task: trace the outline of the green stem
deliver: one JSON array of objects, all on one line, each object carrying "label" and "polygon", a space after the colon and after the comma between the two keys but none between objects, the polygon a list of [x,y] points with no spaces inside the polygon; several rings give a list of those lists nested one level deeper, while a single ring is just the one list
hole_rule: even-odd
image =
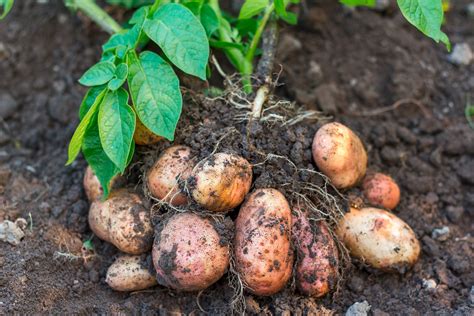
[{"label": "green stem", "polygon": [[152,16],[156,11],[159,7],[161,3],[161,0],[155,0],[155,1],[151,8],[150,9],[150,16]]},{"label": "green stem", "polygon": [[118,33],[123,30],[121,26],[106,12],[102,8],[96,4],[94,0],[65,0],[65,5],[70,8],[74,10],[78,10],[82,12],[101,27],[102,29],[111,34]]},{"label": "green stem", "polygon": [[273,3],[268,7],[266,9],[264,15],[262,19],[259,24],[255,34],[253,38],[248,51],[245,57],[247,61],[252,62],[255,56],[256,49],[257,49],[260,42],[261,37],[270,18],[274,10],[274,3]]}]

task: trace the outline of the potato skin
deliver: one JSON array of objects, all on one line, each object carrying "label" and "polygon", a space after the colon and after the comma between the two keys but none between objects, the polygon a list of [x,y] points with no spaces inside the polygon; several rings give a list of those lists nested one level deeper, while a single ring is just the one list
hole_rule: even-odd
[{"label": "potato skin", "polygon": [[191,149],[185,146],[177,145],[178,146],[173,146],[165,150],[148,172],[147,181],[148,188],[151,194],[158,199],[163,200],[175,206],[183,205],[187,203],[187,196],[178,189],[178,177],[184,181],[189,177],[195,162],[191,155]]},{"label": "potato skin", "polygon": [[[91,203],[94,201],[102,199],[104,193],[103,188],[94,172],[90,166],[87,166],[84,176],[83,181],[83,186],[87,197],[89,202]],[[120,184],[122,179],[121,176],[118,175],[111,179],[110,186],[111,188]]]},{"label": "potato skin", "polygon": [[400,200],[400,191],[399,187],[395,181],[389,176],[381,173],[373,173],[365,177],[363,183],[363,191],[365,196],[370,203],[375,206],[379,206],[390,210],[394,209],[398,204]]},{"label": "potato skin", "polygon": [[420,252],[420,244],[413,231],[404,221],[387,211],[375,208],[364,208],[359,210],[351,208],[350,212],[345,214],[338,224],[336,232],[339,239],[346,245],[352,256],[363,261],[373,267],[379,269],[386,271],[396,271],[403,273],[409,268],[415,264],[418,259]]},{"label": "potato skin", "polygon": [[164,139],[164,138],[155,134],[146,127],[137,117],[136,122],[136,128],[134,133],[133,138],[136,144],[141,146],[146,145],[152,145],[157,143]]},{"label": "potato skin", "polygon": [[197,291],[205,289],[220,279],[228,269],[230,257],[230,253],[229,246],[221,241],[221,238],[209,219],[204,218],[192,213],[179,213],[172,216],[166,223],[161,231],[156,234],[152,252],[153,261],[157,274],[158,283],[162,285],[173,289],[185,291]]},{"label": "potato skin", "polygon": [[268,296],[276,293],[284,287],[291,276],[294,256],[290,241],[292,220],[290,208],[286,199],[278,190],[269,188],[255,190],[249,195],[241,208],[235,223],[236,233],[235,231],[234,247],[236,263],[236,268],[248,290],[254,294],[262,296]]},{"label": "potato skin", "polygon": [[242,157],[233,154],[221,153],[216,153],[206,160],[199,163],[194,169],[191,176],[189,178],[188,185],[191,189],[191,195],[196,202],[207,210],[219,212],[224,212],[234,208],[241,204],[249,190],[252,182],[252,168],[249,162]]},{"label": "potato skin", "polygon": [[367,154],[363,145],[360,139],[352,130],[340,123],[332,122],[324,125],[318,130],[314,137],[312,147],[313,158],[318,167],[331,181],[336,188],[343,189],[351,187],[357,184],[365,176],[367,165]]},{"label": "potato skin", "polygon": [[122,255],[115,260],[115,262],[108,268],[106,276],[106,283],[113,289],[117,291],[136,291],[146,289],[157,284],[156,278],[151,272],[145,258],[142,256],[138,256]]},{"label": "potato skin", "polygon": [[118,190],[111,193],[108,199],[104,201],[94,201],[91,206],[88,217],[90,228],[100,239],[110,242],[123,252],[131,254],[141,254],[149,250],[151,247],[153,235],[153,230],[150,219],[149,211],[145,208],[141,199],[137,194],[131,193],[126,190]]},{"label": "potato skin", "polygon": [[310,221],[307,213],[299,208],[294,208],[292,214],[292,222],[293,220],[292,232],[293,244],[296,250],[297,255],[296,268],[296,284],[300,292],[305,295],[315,297],[319,297],[323,296],[333,289],[337,281],[339,260],[337,248],[325,221]]}]

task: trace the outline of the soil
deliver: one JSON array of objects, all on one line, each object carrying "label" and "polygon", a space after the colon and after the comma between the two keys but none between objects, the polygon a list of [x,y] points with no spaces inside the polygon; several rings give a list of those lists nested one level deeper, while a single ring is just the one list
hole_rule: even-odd
[{"label": "soil", "polygon": [[[286,27],[282,33],[278,58],[282,70],[276,92],[278,96],[296,101],[296,106],[321,111],[350,127],[360,135],[369,153],[369,169],[390,174],[401,185],[401,203],[393,212],[411,226],[421,241],[423,251],[419,262],[404,275],[375,272],[357,263],[351,266],[338,292],[319,300],[300,297],[289,287],[271,298],[259,298],[246,294],[247,313],[304,314],[344,313],[353,302],[368,301],[373,315],[472,314],[474,276],[473,263],[474,171],[474,132],[468,125],[463,113],[468,96],[474,89],[474,64],[459,67],[448,63],[446,50],[425,37],[406,23],[397,11],[343,10],[335,1],[325,0],[310,4],[298,27]],[[137,293],[120,293],[112,291],[105,283],[105,272],[118,253],[112,245],[93,238],[94,256],[80,245],[92,237],[87,221],[88,203],[81,184],[86,163],[81,159],[66,168],[66,147],[77,123],[78,105],[85,90],[76,83],[81,74],[99,58],[100,45],[108,37],[85,19],[70,14],[59,1],[17,1],[9,17],[0,24],[0,98],[3,104],[0,130],[0,220],[22,217],[28,221],[25,237],[17,247],[0,241],[0,314],[154,314],[195,313],[228,314],[232,292],[226,277],[199,295],[174,292],[160,286]],[[210,153],[221,136],[227,135],[219,148],[239,153],[255,164],[266,162],[254,167],[254,187],[277,186],[287,195],[304,189],[297,186],[303,182],[323,183],[319,176],[298,174],[287,160],[274,157],[265,161],[270,153],[290,158],[298,168],[314,169],[310,154],[311,139],[322,121],[303,121],[291,126],[282,126],[277,122],[252,125],[247,136],[247,123],[234,121],[244,111],[222,101],[213,101],[188,93],[176,143],[187,144],[203,157]],[[469,1],[458,0],[447,15],[444,29],[454,43],[466,42],[474,48],[474,20],[466,15],[465,9]],[[167,142],[153,148],[140,148],[133,170],[143,170]],[[449,227],[449,234],[440,236],[436,228]],[[379,114],[375,111],[394,104],[396,108]],[[344,193],[358,195],[358,189]],[[136,172],[129,182],[138,180]]]}]

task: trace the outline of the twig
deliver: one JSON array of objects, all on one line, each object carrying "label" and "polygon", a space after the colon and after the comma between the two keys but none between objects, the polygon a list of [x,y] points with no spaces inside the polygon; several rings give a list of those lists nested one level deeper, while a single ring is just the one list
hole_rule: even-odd
[{"label": "twig", "polygon": [[396,110],[398,108],[403,105],[413,104],[417,106],[423,113],[426,117],[431,117],[431,113],[427,110],[426,106],[420,101],[415,99],[407,98],[403,99],[401,99],[397,101],[391,105],[386,107],[380,108],[370,111],[358,113],[352,113],[354,112],[349,113],[349,115],[354,116],[375,116],[380,115],[387,112]]}]

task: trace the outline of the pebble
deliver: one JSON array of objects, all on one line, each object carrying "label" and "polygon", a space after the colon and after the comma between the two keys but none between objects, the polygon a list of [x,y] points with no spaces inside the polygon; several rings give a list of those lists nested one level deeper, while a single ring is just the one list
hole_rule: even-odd
[{"label": "pebble", "polygon": [[10,116],[14,114],[18,107],[18,103],[10,94],[6,93],[0,93],[0,117],[4,119],[9,118]]},{"label": "pebble", "polygon": [[432,279],[423,279],[422,282],[423,282],[422,284],[425,289],[435,289],[437,285],[436,281]]},{"label": "pebble", "polygon": [[433,229],[431,237],[439,241],[445,241],[449,238],[450,234],[450,230],[449,227],[445,226],[442,227]]},{"label": "pebble", "polygon": [[455,45],[452,52],[448,57],[448,61],[456,65],[461,66],[466,66],[470,64],[473,58],[474,58],[473,53],[468,43],[460,43]]},{"label": "pebble", "polygon": [[350,306],[346,312],[345,315],[348,316],[367,316],[369,311],[370,311],[371,307],[368,302],[364,300],[363,302],[357,302]]},{"label": "pebble", "polygon": [[446,209],[446,213],[449,220],[453,223],[458,223],[462,217],[464,213],[464,208],[461,206],[448,206]]}]

